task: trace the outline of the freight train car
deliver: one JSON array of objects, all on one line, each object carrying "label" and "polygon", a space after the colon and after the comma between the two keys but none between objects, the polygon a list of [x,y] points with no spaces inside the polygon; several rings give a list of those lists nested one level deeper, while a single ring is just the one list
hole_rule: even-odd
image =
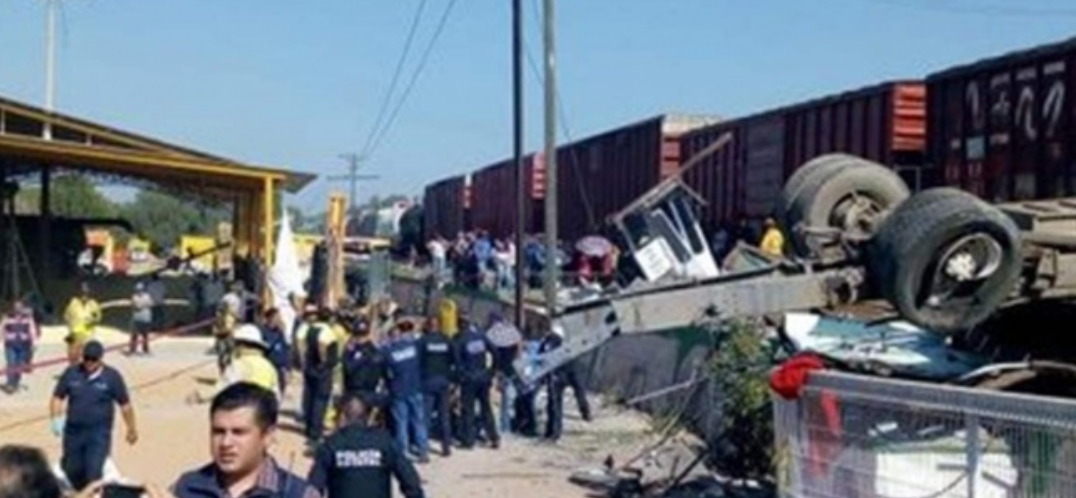
[{"label": "freight train car", "polygon": [[928,128],[930,157],[943,173],[936,183],[960,187],[986,200],[996,202],[1063,197],[1076,194],[1076,167],[1073,163],[1074,155],[1076,104],[1068,95],[1076,93],[1076,39],[1012,53],[949,69],[927,77],[930,118]]},{"label": "freight train car", "polygon": [[[517,181],[515,164],[513,158],[489,166],[480,170],[472,175],[472,187],[471,220],[474,228],[487,230],[496,237],[507,237],[514,234],[518,210],[516,181]],[[526,197],[524,205],[524,229],[526,233],[538,233],[544,230],[544,212],[542,203],[545,196],[545,177],[544,162],[541,154],[533,154],[523,157],[526,188]]]},{"label": "freight train car", "polygon": [[425,190],[423,202],[423,215],[424,233],[427,238],[437,236],[452,238],[459,232],[469,230],[470,192],[469,176],[462,175],[442,180],[428,186]]},{"label": "freight train car", "polygon": [[827,97],[713,125],[687,133],[681,140],[681,157],[686,161],[726,133],[732,133],[733,142],[685,173],[685,182],[702,195],[708,203],[701,216],[704,228],[712,231],[718,224],[742,218],[757,221],[772,214],[774,204],[786,180],[797,167],[820,155],[833,152],[845,152],[870,159],[896,168],[913,188],[918,188],[925,156],[926,100],[924,85],[920,82],[901,81],[888,83]]},{"label": "freight train car", "polygon": [[558,148],[557,156],[558,166],[558,228],[561,239],[574,240],[598,230],[604,225],[607,217],[617,212],[665,178],[677,172],[680,164],[680,137],[689,131],[715,123],[717,119],[712,117],[680,115],[663,115],[596,135]]}]

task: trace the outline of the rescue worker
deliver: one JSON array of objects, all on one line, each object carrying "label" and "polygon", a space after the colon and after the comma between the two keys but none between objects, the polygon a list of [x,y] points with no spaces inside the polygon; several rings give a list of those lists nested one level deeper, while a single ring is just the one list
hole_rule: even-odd
[{"label": "rescue worker", "polygon": [[369,425],[369,408],[356,393],[346,393],[338,407],[340,429],[327,439],[317,451],[308,478],[309,483],[319,490],[325,498],[392,498],[391,480],[394,476],[399,483],[400,490],[406,498],[424,498],[419,475],[405,455],[405,451],[397,446],[387,431]]},{"label": "rescue worker", "polygon": [[324,307],[317,312],[317,321],[308,325],[303,334],[303,374],[304,384],[302,409],[308,441],[312,446],[321,440],[325,431],[325,420],[331,399],[333,383],[333,374],[339,361],[339,346],[330,323],[332,312]]},{"label": "rescue worker", "polygon": [[441,327],[441,332],[445,334],[448,338],[452,339],[459,333],[458,316],[458,311],[456,302],[449,298],[443,298],[438,306],[439,320]]},{"label": "rescue worker", "polygon": [[210,401],[213,396],[234,384],[241,382],[248,382],[259,386],[275,394],[279,394],[280,385],[277,368],[268,360],[269,345],[263,340],[262,332],[257,326],[250,324],[243,324],[234,331],[235,355],[211,394],[207,395],[199,393],[195,393],[195,401],[199,403]]},{"label": "rescue worker", "polygon": [[399,332],[396,338],[387,345],[385,349],[388,364],[388,381],[396,438],[402,450],[407,453],[411,448],[411,435],[414,435],[419,461],[424,463],[429,461],[428,425],[426,419],[426,407],[422,392],[422,374],[419,353],[419,343],[413,332],[413,324],[409,321],[401,321],[397,327]]},{"label": "rescue worker", "polygon": [[461,448],[472,449],[476,439],[476,420],[475,407],[478,403],[486,435],[493,449],[499,448],[499,437],[492,409],[490,396],[492,373],[490,368],[492,349],[486,337],[473,326],[468,324],[455,340],[457,375],[461,392],[462,414]]},{"label": "rescue worker", "polygon": [[50,404],[51,429],[54,435],[62,437],[62,449],[61,468],[74,489],[79,490],[102,478],[104,465],[111,451],[114,405],[119,405],[126,428],[126,441],[133,445],[139,440],[135,420],[135,414],[124,379],[118,371],[103,363],[104,348],[99,342],[92,340],[84,344],[81,364],[68,367],[60,377],[55,387]]},{"label": "rescue worker", "polygon": [[[320,498],[320,494],[303,479],[278,465],[268,450],[275,440],[279,414],[279,407],[276,397],[269,391],[250,383],[242,382],[230,386],[215,396],[210,407],[210,444],[212,463],[183,474],[172,487],[175,498],[224,498],[228,497],[261,498]],[[150,493],[158,498],[169,496],[162,493]]]},{"label": "rescue worker", "polygon": [[785,242],[784,237],[773,218],[767,218],[764,222],[764,232],[760,242],[760,248],[762,252],[771,256],[781,258],[784,254],[784,248]]},{"label": "rescue worker", "polygon": [[357,318],[353,323],[351,331],[352,336],[345,346],[342,360],[344,367],[343,379],[344,393],[356,394],[366,405],[371,413],[378,410],[384,410],[388,407],[387,398],[383,392],[383,384],[387,378],[387,362],[385,354],[375,344],[370,324],[365,318]]},{"label": "rescue worker", "polygon": [[234,343],[233,334],[240,321],[243,312],[242,308],[241,283],[235,282],[232,286],[231,290],[222,297],[218,306],[216,323],[214,328],[215,346],[219,371],[223,374],[231,360],[234,352]]},{"label": "rescue worker", "polygon": [[95,334],[95,329],[101,318],[101,310],[99,304],[91,297],[89,284],[84,282],[80,286],[79,294],[72,298],[65,310],[64,317],[69,330],[69,335],[64,339],[68,346],[68,359],[71,366],[77,365],[82,357],[81,351],[86,342],[92,339]]},{"label": "rescue worker", "polygon": [[12,394],[22,389],[21,380],[22,375],[30,370],[36,340],[40,338],[40,330],[37,326],[32,313],[21,300],[15,300],[10,311],[0,321],[0,332],[3,336],[5,359],[6,382],[5,389],[8,393]]},{"label": "rescue worker", "polygon": [[449,409],[449,391],[454,368],[454,353],[451,341],[440,329],[440,321],[432,316],[426,323],[424,333],[419,341],[420,361],[422,376],[426,418],[431,429],[436,428],[436,433],[441,442],[443,456],[450,456],[452,439],[451,428],[451,415]]}]

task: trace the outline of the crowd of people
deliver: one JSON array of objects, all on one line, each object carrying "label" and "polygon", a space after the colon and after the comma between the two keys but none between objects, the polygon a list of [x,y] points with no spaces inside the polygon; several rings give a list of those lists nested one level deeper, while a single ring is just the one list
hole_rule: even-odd
[{"label": "crowd of people", "polygon": [[[235,482],[218,495],[212,477],[235,462],[251,439],[276,429],[280,405],[289,391],[299,388],[299,418],[314,465],[308,480],[311,492],[323,497],[390,496],[389,479],[394,475],[406,497],[423,496],[415,465],[430,462],[434,443],[443,457],[480,446],[498,450],[506,433],[557,440],[562,432],[564,390],[573,387],[584,420],[592,416],[575,366],[564,367],[535,385],[521,382],[514,369],[518,360],[536,362],[538,355],[561,346],[562,338],[556,330],[529,341],[514,325],[495,313],[480,320],[456,315],[449,300],[435,316],[409,321],[390,299],[366,307],[336,310],[307,303],[292,324],[279,309],[261,310],[240,283],[233,283],[219,300],[213,327],[219,379],[215,385],[190,394],[189,403],[210,403],[214,464],[184,475],[170,491],[148,490],[150,498],[238,496]],[[112,431],[117,407],[126,428],[125,440],[132,445],[139,441],[134,405],[121,371],[105,363],[105,348],[95,338],[102,310],[85,284],[66,309],[68,354],[71,363],[56,382],[49,408],[51,430],[63,441],[58,482],[75,491],[99,489],[111,459]],[[7,390],[18,392],[22,375],[29,372],[40,331],[28,306],[16,301],[0,322],[5,345]],[[137,283],[131,297],[131,336],[126,355],[149,355],[151,331],[161,330],[160,309],[149,282]],[[284,472],[261,460],[244,482],[268,485],[274,472]],[[540,430],[537,402],[541,390],[548,390],[544,430]],[[38,472],[30,467],[0,468],[0,490],[9,472]],[[304,488],[289,497],[313,497]],[[14,447],[15,454],[32,454],[33,450]]]},{"label": "crowd of people", "polygon": [[[458,233],[455,238],[450,240],[438,235],[431,237],[425,246],[434,275],[443,281],[451,281],[471,288],[493,290],[506,290],[514,288],[516,284],[517,247],[513,238],[496,238],[485,229]],[[553,258],[549,257],[546,243],[540,236],[530,235],[525,238],[523,249],[524,277],[529,288],[541,288],[544,268],[551,259],[573,283],[586,284],[593,282],[608,282],[613,276],[620,252],[611,242],[605,251],[594,253],[582,251],[576,246],[561,242]]]}]

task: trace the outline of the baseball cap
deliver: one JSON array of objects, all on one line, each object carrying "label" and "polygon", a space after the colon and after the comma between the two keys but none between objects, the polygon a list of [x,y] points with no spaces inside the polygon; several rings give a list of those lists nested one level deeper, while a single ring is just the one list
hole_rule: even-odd
[{"label": "baseball cap", "polygon": [[82,354],[83,360],[92,361],[99,361],[103,358],[104,352],[104,346],[99,342],[94,340],[86,343],[83,348]]}]

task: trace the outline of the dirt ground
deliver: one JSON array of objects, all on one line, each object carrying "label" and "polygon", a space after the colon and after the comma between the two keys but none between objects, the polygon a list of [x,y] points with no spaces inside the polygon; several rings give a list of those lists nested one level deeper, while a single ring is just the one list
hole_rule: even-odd
[{"label": "dirt ground", "polygon": [[[567,399],[566,435],[557,445],[508,436],[500,450],[481,448],[469,451],[455,451],[449,459],[434,455],[431,463],[419,467],[429,496],[504,497],[520,498],[585,497],[590,491],[567,482],[568,475],[582,467],[594,468],[611,453],[621,463],[655,440],[646,418],[633,412],[604,407],[597,409],[594,422],[584,423],[574,412],[574,400]],[[106,362],[122,371],[133,393],[141,439],[134,447],[124,443],[121,417],[117,417],[113,457],[124,477],[140,482],[170,485],[181,472],[202,465],[208,459],[208,414],[206,405],[189,405],[185,399],[190,393],[212,381],[215,375],[214,358],[208,354],[208,339],[164,339],[154,344],[154,356],[128,358],[115,352],[106,356]],[[0,444],[17,443],[42,447],[54,461],[59,461],[60,441],[49,432],[47,417],[48,396],[61,367],[55,366],[34,372],[28,379],[29,390],[13,395],[0,395]],[[277,460],[304,476],[309,466],[293,421],[287,416],[273,451]],[[37,358],[46,359],[61,355],[60,344],[43,344]],[[298,389],[292,389],[284,403],[285,410],[293,411],[297,403]]]}]

